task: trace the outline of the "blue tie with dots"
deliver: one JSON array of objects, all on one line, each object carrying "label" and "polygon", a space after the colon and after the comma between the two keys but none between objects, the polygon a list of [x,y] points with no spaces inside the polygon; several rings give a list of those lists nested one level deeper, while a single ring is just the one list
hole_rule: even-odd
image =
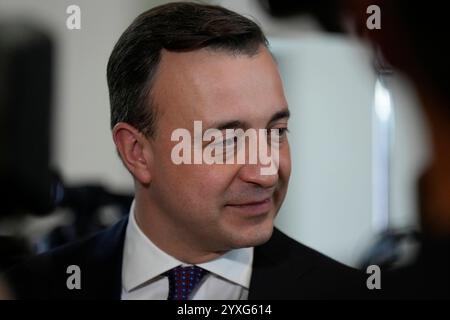
[{"label": "blue tie with dots", "polygon": [[193,291],[196,286],[207,273],[207,271],[201,268],[196,266],[192,266],[186,267],[179,266],[172,269],[165,273],[169,280],[169,291],[168,300],[188,300],[189,294]]}]

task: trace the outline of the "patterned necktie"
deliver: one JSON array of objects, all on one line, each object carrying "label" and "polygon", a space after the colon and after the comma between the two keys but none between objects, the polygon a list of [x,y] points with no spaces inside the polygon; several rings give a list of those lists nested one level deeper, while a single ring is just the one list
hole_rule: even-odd
[{"label": "patterned necktie", "polygon": [[192,266],[186,267],[179,266],[172,269],[165,273],[164,275],[168,276],[169,282],[169,291],[168,300],[188,300],[189,295],[193,290],[196,286],[207,273],[207,271],[201,268],[196,266]]}]

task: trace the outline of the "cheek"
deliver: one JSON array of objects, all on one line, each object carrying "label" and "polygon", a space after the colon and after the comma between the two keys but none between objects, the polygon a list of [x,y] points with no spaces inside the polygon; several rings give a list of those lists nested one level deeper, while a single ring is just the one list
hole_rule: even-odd
[{"label": "cheek", "polygon": [[239,166],[231,165],[184,164],[178,165],[174,164],[170,155],[175,143],[167,141],[157,147],[154,165],[157,169],[154,175],[160,182],[159,184],[165,193],[170,192],[175,200],[183,206],[192,206],[199,210],[211,210],[223,204],[226,192],[236,175]]},{"label": "cheek", "polygon": [[189,169],[190,173],[186,173],[192,181],[192,191],[205,201],[221,201],[226,193],[226,191],[233,180],[234,176],[234,172],[232,166],[228,165],[191,165]]},{"label": "cheek", "polygon": [[175,199],[187,206],[191,206],[197,210],[203,211],[214,210],[223,204],[226,192],[234,176],[232,169],[229,165],[176,165],[168,163],[165,169],[166,174],[162,173],[160,177],[166,184],[170,185],[169,189],[174,195]]}]

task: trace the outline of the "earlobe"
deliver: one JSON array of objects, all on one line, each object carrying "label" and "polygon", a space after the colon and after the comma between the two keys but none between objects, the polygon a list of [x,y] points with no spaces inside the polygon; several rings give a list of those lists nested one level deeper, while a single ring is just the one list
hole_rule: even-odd
[{"label": "earlobe", "polygon": [[115,125],[112,131],[113,139],[122,161],[126,167],[134,177],[137,180],[142,184],[146,185],[150,183],[151,179],[149,145],[145,137],[134,127],[126,123],[120,122]]}]

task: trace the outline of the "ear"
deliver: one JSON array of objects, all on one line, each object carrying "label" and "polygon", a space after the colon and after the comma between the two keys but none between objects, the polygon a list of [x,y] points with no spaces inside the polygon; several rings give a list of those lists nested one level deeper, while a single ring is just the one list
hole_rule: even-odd
[{"label": "ear", "polygon": [[150,145],[146,137],[135,128],[127,123],[119,122],[114,127],[112,131],[113,139],[117,149],[124,164],[137,181],[145,185],[149,184],[152,178],[151,171],[151,158],[152,154]]}]

